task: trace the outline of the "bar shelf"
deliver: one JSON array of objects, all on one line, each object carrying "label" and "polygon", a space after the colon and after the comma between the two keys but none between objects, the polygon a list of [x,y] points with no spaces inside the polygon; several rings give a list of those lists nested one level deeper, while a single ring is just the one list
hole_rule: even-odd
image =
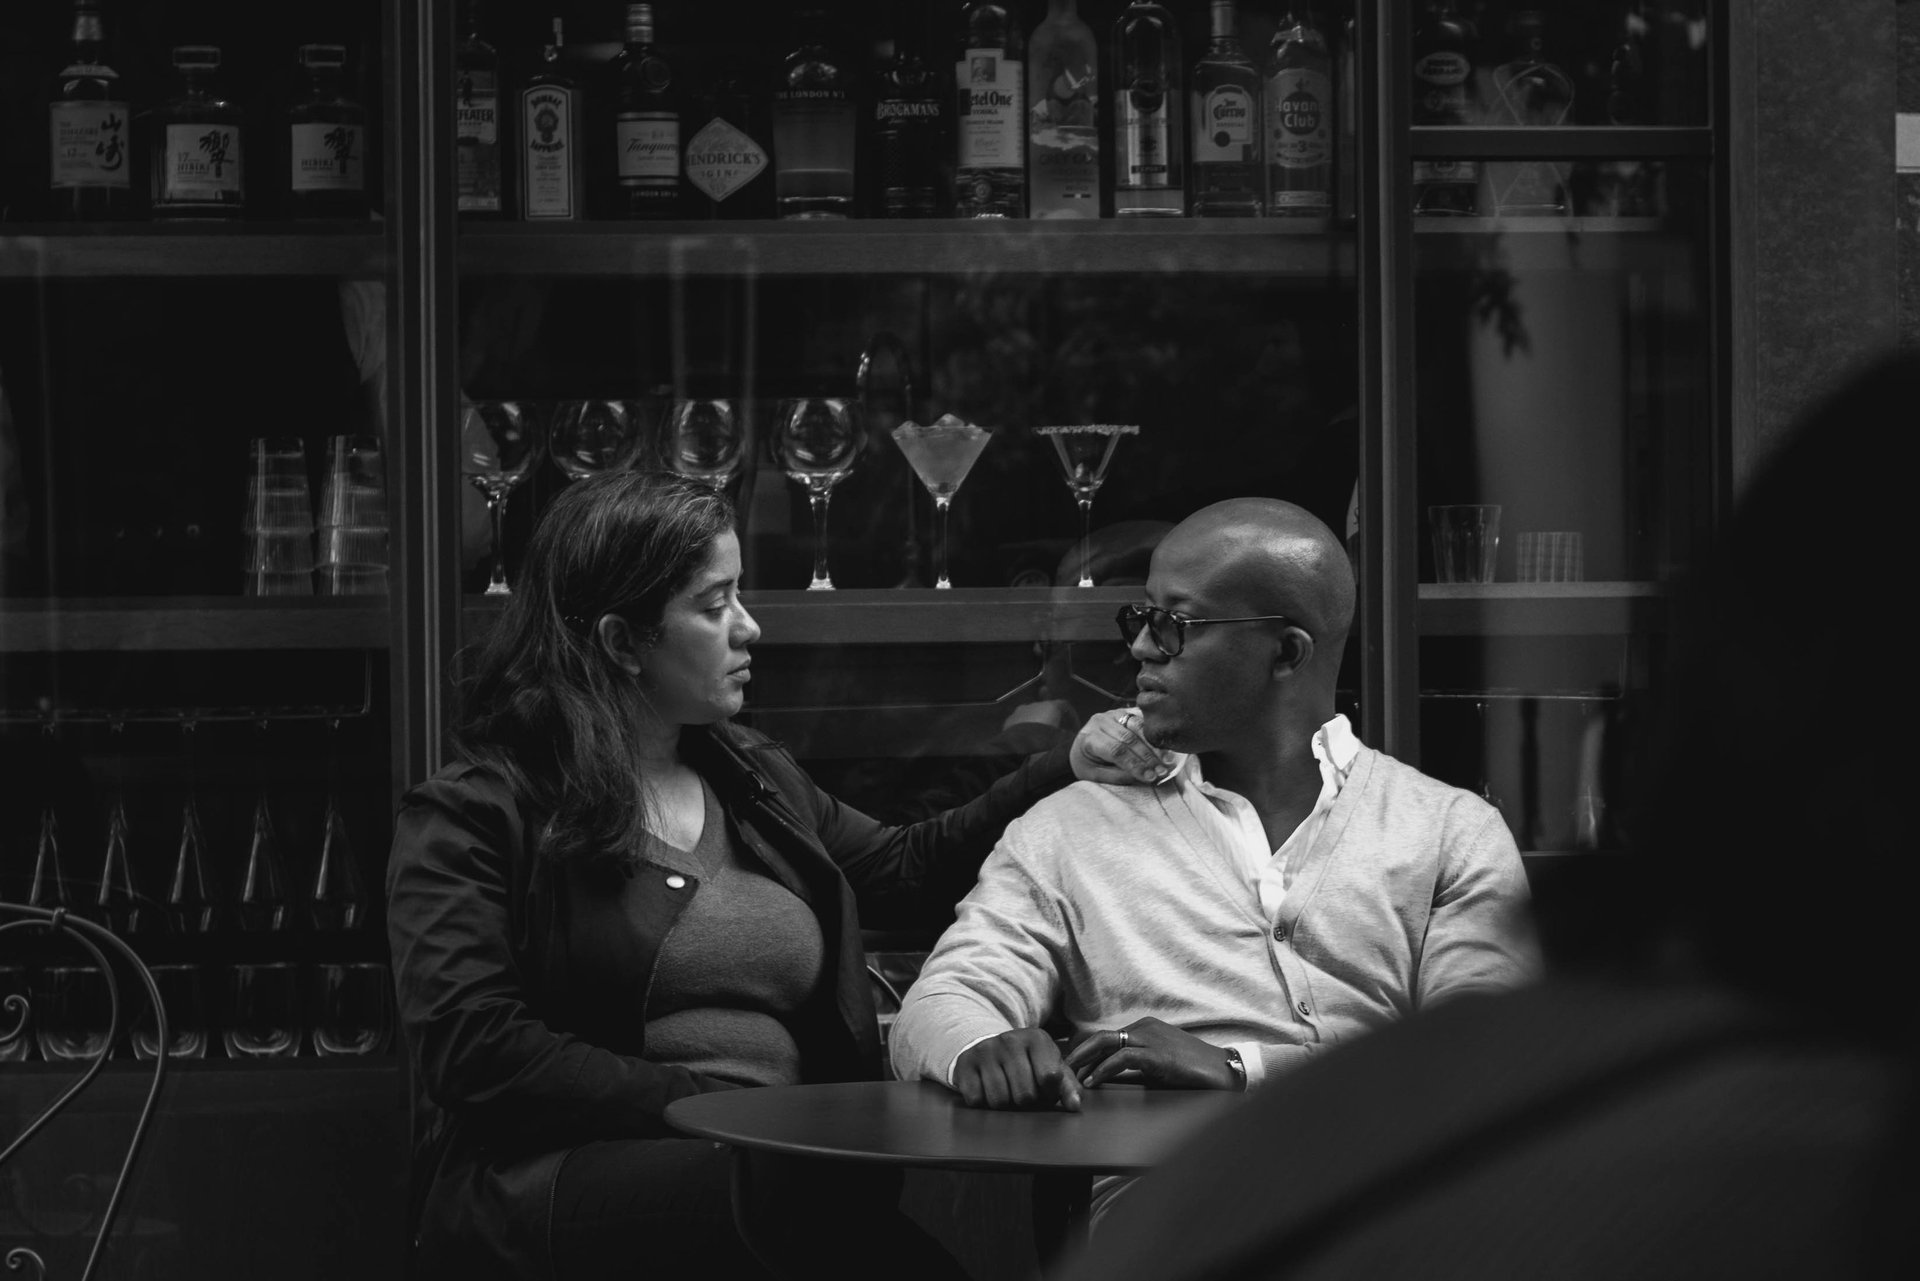
[{"label": "bar shelf", "polygon": [[333,277],[381,279],[388,270],[384,228],[374,221],[345,224],[245,223],[214,226],[118,222],[95,224],[0,224],[0,280],[236,277]]},{"label": "bar shelf", "polygon": [[1665,629],[1671,588],[1663,583],[1631,581],[1599,581],[1568,583],[1419,583],[1419,631],[1422,636],[1624,636]]},{"label": "bar shelf", "polygon": [[0,599],[0,653],[49,653],[139,651],[379,650],[389,647],[389,611],[384,597],[270,600],[235,597],[131,597],[127,598]]}]

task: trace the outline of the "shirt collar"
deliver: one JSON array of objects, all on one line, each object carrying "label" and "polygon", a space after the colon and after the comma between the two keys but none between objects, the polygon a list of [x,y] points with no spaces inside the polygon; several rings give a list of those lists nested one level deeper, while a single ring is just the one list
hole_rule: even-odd
[{"label": "shirt collar", "polygon": [[[1323,780],[1331,774],[1336,791],[1346,780],[1361,746],[1346,715],[1338,713],[1316,731],[1311,742],[1314,757],[1321,767]],[[1180,753],[1172,770],[1160,782],[1187,781],[1202,787],[1206,786],[1197,754]]]}]

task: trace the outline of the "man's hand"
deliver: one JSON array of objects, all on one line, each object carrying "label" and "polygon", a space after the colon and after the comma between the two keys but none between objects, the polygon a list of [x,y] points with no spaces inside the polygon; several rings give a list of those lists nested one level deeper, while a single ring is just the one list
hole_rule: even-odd
[{"label": "man's hand", "polygon": [[1039,1028],[1022,1028],[1002,1033],[972,1046],[960,1055],[953,1070],[953,1086],[968,1106],[995,1109],[1037,1109],[1057,1106],[1068,1111],[1079,1111],[1081,1086],[1065,1065],[1053,1038]]},{"label": "man's hand", "polygon": [[1138,732],[1140,716],[1136,709],[1127,708],[1098,713],[1091,717],[1076,735],[1069,755],[1076,779],[1108,784],[1126,785],[1140,783],[1152,784],[1161,781],[1172,767],[1174,754],[1152,747]]},{"label": "man's hand", "polygon": [[1159,1019],[1150,1017],[1136,1021],[1123,1030],[1100,1030],[1089,1035],[1069,1052],[1064,1063],[1084,1087],[1093,1088],[1131,1069],[1140,1083],[1154,1087],[1234,1089],[1238,1082],[1227,1062],[1225,1051]]}]

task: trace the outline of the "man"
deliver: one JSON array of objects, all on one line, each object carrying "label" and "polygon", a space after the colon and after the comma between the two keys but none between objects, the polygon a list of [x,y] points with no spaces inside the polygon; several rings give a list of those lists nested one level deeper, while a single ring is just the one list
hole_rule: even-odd
[{"label": "man", "polygon": [[[1140,728],[1150,745],[1177,753],[1171,774],[1155,788],[1076,784],[1042,801],[1008,828],[904,1002],[890,1039],[897,1074],[946,1082],[974,1106],[1078,1108],[1082,1089],[1120,1078],[1162,1087],[1252,1089],[1342,1040],[1463,992],[1516,987],[1537,970],[1524,869],[1500,814],[1483,801],[1359,744],[1334,706],[1336,673],[1355,604],[1352,570],[1335,535],[1304,509],[1277,500],[1243,499],[1214,504],[1179,524],[1153,552],[1143,605],[1123,608],[1119,623],[1137,661]],[[1063,1022],[1073,1048],[1064,1057],[1044,1023]]]}]

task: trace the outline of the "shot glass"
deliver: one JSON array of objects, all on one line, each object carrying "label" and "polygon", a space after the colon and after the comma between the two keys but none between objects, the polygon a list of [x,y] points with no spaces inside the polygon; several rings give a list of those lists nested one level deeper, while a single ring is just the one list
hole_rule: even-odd
[{"label": "shot glass", "polygon": [[111,1031],[112,1001],[106,973],[93,966],[63,965],[40,968],[34,976],[32,1001],[34,1025],[33,1036],[42,1058],[49,1061],[87,1060],[106,1052]]},{"label": "shot glass", "polygon": [[236,964],[231,971],[227,1024],[221,1037],[229,1055],[235,1058],[276,1058],[297,1056],[301,1032],[298,966],[288,963]]},{"label": "shot glass", "polygon": [[1522,531],[1516,535],[1516,578],[1523,582],[1584,582],[1583,536],[1579,531]]},{"label": "shot glass", "polygon": [[313,1019],[311,1042],[314,1052],[321,1057],[374,1055],[386,1051],[392,1032],[390,982],[387,966],[377,963],[324,963],[315,968]]},{"label": "shot glass", "polygon": [[[173,1059],[199,1059],[206,1055],[208,1040],[208,1025],[205,977],[201,968],[192,964],[152,965],[151,970],[165,1007],[168,1025],[166,1054]],[[148,1062],[160,1055],[158,1027],[151,1004],[140,992],[141,1008],[133,1023],[130,1037],[135,1058]]]},{"label": "shot glass", "polygon": [[1494,581],[1499,537],[1500,506],[1487,504],[1431,505],[1428,510],[1437,582],[1443,583],[1486,583]]}]

